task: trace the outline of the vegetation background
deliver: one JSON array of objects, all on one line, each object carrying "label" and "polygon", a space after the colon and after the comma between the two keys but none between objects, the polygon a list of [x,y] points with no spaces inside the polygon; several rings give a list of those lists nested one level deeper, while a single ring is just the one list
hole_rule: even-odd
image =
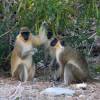
[{"label": "vegetation background", "polygon": [[[28,26],[33,33],[34,34],[38,34],[39,28],[42,22],[45,20],[50,23],[51,23],[51,26],[50,26],[55,37],[58,33],[61,33],[63,36],[64,34],[63,38],[66,44],[68,43],[69,44],[73,47],[80,50],[87,58],[90,63],[91,61],[92,66],[94,72],[100,72],[100,59],[99,61],[100,55],[100,0],[0,0],[0,67],[5,69],[5,71],[9,69],[10,67],[10,63],[9,65],[10,60],[11,50],[13,49],[15,38],[20,27],[24,26]],[[42,57],[41,55],[43,51],[39,50],[38,56],[35,57],[35,59],[36,63],[43,59],[43,55]],[[92,64],[95,63],[95,65]]]}]

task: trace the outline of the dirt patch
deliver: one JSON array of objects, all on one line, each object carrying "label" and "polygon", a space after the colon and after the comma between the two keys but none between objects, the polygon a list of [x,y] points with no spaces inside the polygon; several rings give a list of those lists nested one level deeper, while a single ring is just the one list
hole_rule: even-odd
[{"label": "dirt patch", "polygon": [[[12,100],[100,100],[100,83],[97,82],[87,83],[87,87],[85,89],[77,88],[76,87],[72,85],[67,88],[69,88],[73,90],[75,90],[75,92],[74,96],[70,96],[62,95],[58,96],[46,95],[40,94],[41,91],[49,87],[51,87],[55,86],[53,82],[44,81],[44,82],[37,81],[31,82],[21,82],[14,79],[8,78],[0,77],[0,100],[9,100],[7,99]],[[57,85],[57,86],[64,87],[64,86],[60,84],[61,85]]]}]

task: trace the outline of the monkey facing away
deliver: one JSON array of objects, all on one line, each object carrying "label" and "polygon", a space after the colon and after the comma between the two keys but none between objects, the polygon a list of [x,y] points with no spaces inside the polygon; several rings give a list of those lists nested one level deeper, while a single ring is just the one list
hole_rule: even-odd
[{"label": "monkey facing away", "polygon": [[12,77],[15,77],[21,81],[33,80],[31,79],[34,77],[35,73],[35,65],[33,65],[32,56],[34,54],[33,47],[33,39],[32,35],[27,27],[22,27],[20,30],[20,31],[17,37],[16,38],[14,49],[13,48],[11,59],[11,73]]},{"label": "monkey facing away", "polygon": [[51,40],[52,42],[53,37],[53,33],[51,29],[49,27],[48,23],[46,21],[42,22],[42,23],[39,30],[39,35],[41,38],[42,43],[41,41],[43,48],[44,46],[44,54],[45,66],[47,64],[50,57],[51,57],[51,60],[49,66],[52,66],[54,61],[55,61],[55,49],[51,46],[50,45]]},{"label": "monkey facing away", "polygon": [[56,72],[55,74],[56,78],[55,76],[56,79],[61,78],[59,79],[63,78],[64,79],[64,83],[67,85],[71,84],[73,82],[81,82],[86,81],[89,77],[88,65],[84,57],[81,56],[83,55],[81,55],[75,50],[69,46],[67,46],[65,47],[63,43],[64,42],[62,42],[59,40],[55,38],[54,37],[54,41],[53,39],[50,44],[54,49],[55,47],[55,50],[56,60],[59,65],[59,67]]}]

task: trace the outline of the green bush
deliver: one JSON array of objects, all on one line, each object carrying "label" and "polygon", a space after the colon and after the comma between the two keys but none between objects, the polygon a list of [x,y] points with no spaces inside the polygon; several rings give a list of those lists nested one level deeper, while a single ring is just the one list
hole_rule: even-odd
[{"label": "green bush", "polygon": [[[92,24],[93,21],[97,23],[95,24],[98,25],[96,31],[99,36],[100,32],[100,9],[99,4],[100,4],[99,0],[90,0],[92,1],[86,0],[18,0],[17,3],[14,3],[6,2],[8,6],[6,6],[1,3],[3,2],[0,2],[0,13],[2,12],[4,15],[4,19],[0,20],[0,35],[4,35],[3,34],[11,29],[12,31],[13,32],[8,32],[9,35],[10,33],[11,37],[13,33],[15,37],[16,30],[17,32],[21,26],[28,26],[33,33],[34,34],[38,34],[39,28],[42,22],[45,20],[49,23],[54,35],[57,35],[59,31],[65,34],[64,39],[66,44],[68,43],[74,47],[76,48],[81,45],[91,45],[93,41],[93,39],[88,39],[90,35],[88,35],[89,30],[90,30],[93,25]],[[2,55],[5,53],[5,48],[8,48],[10,43],[7,42],[2,45],[2,43],[0,43],[0,53],[1,58],[5,56]],[[83,49],[83,51],[87,56],[87,51],[88,53],[90,49],[88,46],[85,51]],[[13,0],[10,1],[13,2]],[[13,28],[14,26],[14,30]],[[4,39],[3,41],[5,41]],[[8,10],[7,8],[8,7]],[[5,35],[4,36],[5,38]]]}]

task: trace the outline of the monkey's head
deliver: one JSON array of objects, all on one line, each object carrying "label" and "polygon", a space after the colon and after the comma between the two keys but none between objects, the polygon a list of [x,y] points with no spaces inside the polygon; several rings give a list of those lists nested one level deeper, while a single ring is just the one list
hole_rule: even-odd
[{"label": "monkey's head", "polygon": [[28,27],[23,27],[20,29],[20,33],[21,35],[24,39],[26,42],[28,40],[30,35],[30,31],[29,31]]},{"label": "monkey's head", "polygon": [[51,29],[50,28],[49,22],[48,24],[46,21],[43,21],[40,27],[39,33],[45,34],[47,38],[47,39],[51,39],[53,37],[53,33]]},{"label": "monkey's head", "polygon": [[64,41],[59,40],[56,38],[55,38],[50,42],[50,46],[55,48],[56,49],[62,48],[64,45]]}]

